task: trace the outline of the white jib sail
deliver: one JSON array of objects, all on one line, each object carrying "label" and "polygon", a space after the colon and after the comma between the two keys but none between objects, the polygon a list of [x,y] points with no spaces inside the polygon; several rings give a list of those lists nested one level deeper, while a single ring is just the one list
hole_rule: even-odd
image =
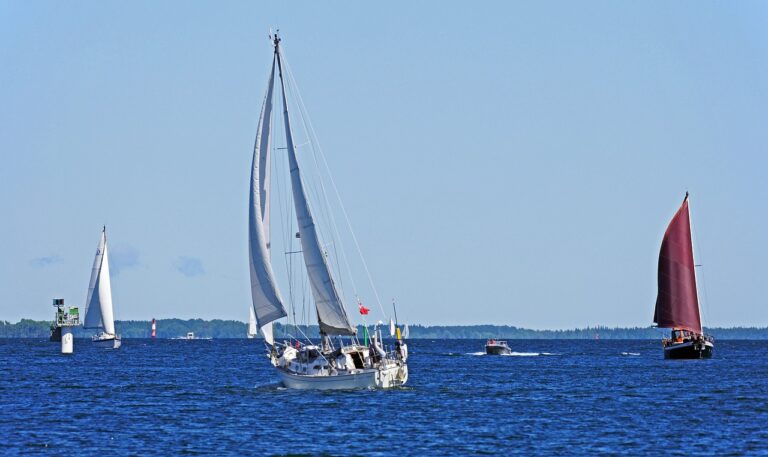
[{"label": "white jib sail", "polygon": [[103,328],[106,333],[115,335],[112,299],[107,247],[105,230],[103,230],[100,238],[95,257],[86,302],[86,308],[84,322],[84,328]]},{"label": "white jib sail", "polygon": [[354,335],[357,331],[350,324],[341,299],[337,291],[329,269],[325,255],[321,247],[300,174],[290,123],[280,54],[278,49],[277,55],[280,78],[286,139],[293,197],[304,260],[311,286],[317,312],[320,331],[328,335]]},{"label": "white jib sail", "polygon": [[260,330],[264,338],[266,343],[270,345],[274,345],[273,326],[272,322],[267,324],[263,326],[262,326]]},{"label": "white jib sail", "polygon": [[274,86],[274,74],[275,62],[273,58],[268,87],[260,115],[253,156],[250,187],[249,218],[249,259],[253,310],[259,326],[263,327],[275,320],[287,315],[274,276],[270,260],[268,227],[269,223],[269,155],[271,147],[272,119],[272,102]]}]

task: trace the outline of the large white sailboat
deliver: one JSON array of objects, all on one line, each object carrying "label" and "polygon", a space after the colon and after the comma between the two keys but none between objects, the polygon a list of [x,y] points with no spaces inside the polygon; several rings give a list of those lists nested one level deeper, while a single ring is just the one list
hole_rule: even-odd
[{"label": "large white sailboat", "polygon": [[[296,153],[286,93],[286,67],[279,40],[276,34],[272,39],[274,52],[267,90],[260,116],[254,149],[251,174],[249,214],[249,253],[253,311],[260,330],[268,346],[268,356],[284,386],[299,389],[331,389],[388,388],[404,385],[408,377],[406,342],[398,339],[392,351],[385,351],[380,328],[375,327],[369,340],[367,326],[362,344],[357,337],[357,329],[351,324],[329,265],[328,254],[324,251],[310,206]],[[298,227],[295,237],[300,240],[300,250],[286,254],[301,254],[311,292],[321,339],[314,343],[305,335],[276,343],[272,331],[272,322],[288,315],[276,282],[270,258],[270,156],[273,152],[272,138],[273,98],[282,105],[282,116],[286,147],[282,148],[287,154],[294,213]],[[276,80],[279,80],[279,99],[275,93]]]},{"label": "large white sailboat", "polygon": [[93,336],[92,340],[95,345],[106,349],[118,349],[121,345],[120,336],[116,334],[115,329],[107,246],[106,231],[104,226],[98,245],[92,270],[86,303],[84,323],[84,328],[102,330]]}]

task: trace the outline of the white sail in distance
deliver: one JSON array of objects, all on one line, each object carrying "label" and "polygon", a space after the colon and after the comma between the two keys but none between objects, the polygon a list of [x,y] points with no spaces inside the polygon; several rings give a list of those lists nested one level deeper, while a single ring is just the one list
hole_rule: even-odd
[{"label": "white sail in distance", "polygon": [[304,260],[315,303],[321,333],[328,335],[352,335],[356,334],[356,329],[351,326],[340,296],[337,291],[328,266],[326,256],[322,249],[302,181],[297,159],[288,110],[282,62],[278,43],[276,47],[277,64],[280,77],[284,121],[292,190],[295,209]]},{"label": "white sail in distance", "polygon": [[254,337],[258,332],[257,322],[253,308],[253,306],[249,306],[249,317],[248,328],[247,333],[249,338]]},{"label": "white sail in distance", "polygon": [[105,333],[115,335],[112,299],[108,257],[108,253],[105,228],[101,235],[97,249],[92,270],[86,304],[84,323],[84,328],[103,328]]},{"label": "white sail in distance", "polygon": [[273,321],[287,315],[285,308],[276,283],[270,259],[269,224],[269,172],[272,126],[272,104],[274,85],[275,57],[273,60],[268,86],[260,115],[254,148],[250,184],[249,215],[249,255],[252,301],[252,306],[257,324],[263,328]]}]

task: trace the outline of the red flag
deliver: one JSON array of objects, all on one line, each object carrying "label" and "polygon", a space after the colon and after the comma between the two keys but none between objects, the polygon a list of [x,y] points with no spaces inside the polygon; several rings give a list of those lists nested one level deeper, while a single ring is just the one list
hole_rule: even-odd
[{"label": "red flag", "polygon": [[362,303],[358,303],[360,315],[366,315],[368,314],[370,310],[362,305]]}]

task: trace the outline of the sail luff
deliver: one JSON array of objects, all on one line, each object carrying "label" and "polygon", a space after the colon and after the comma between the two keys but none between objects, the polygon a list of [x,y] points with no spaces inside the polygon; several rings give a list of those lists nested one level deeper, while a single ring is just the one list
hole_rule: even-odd
[{"label": "sail luff", "polygon": [[268,220],[269,208],[269,154],[271,147],[272,121],[272,104],[276,55],[273,60],[268,86],[260,115],[254,148],[251,175],[249,207],[249,255],[252,301],[252,306],[258,325],[262,327],[277,319],[286,316],[287,314],[274,277],[269,254]]},{"label": "sail luff", "polygon": [[683,203],[673,217],[664,235],[660,251],[658,270],[658,292],[653,321],[661,328],[681,328],[701,333],[701,323],[696,285],[695,269],[691,233],[688,196],[687,193]]},{"label": "sail luff", "polygon": [[311,286],[317,312],[318,322],[322,334],[329,335],[352,335],[356,334],[356,329],[351,326],[341,299],[337,291],[328,266],[326,257],[320,245],[319,239],[302,181],[295,150],[290,122],[279,43],[276,39],[276,48],[278,71],[280,78],[281,91],[283,104],[283,118],[285,130],[293,197],[304,260]]}]

